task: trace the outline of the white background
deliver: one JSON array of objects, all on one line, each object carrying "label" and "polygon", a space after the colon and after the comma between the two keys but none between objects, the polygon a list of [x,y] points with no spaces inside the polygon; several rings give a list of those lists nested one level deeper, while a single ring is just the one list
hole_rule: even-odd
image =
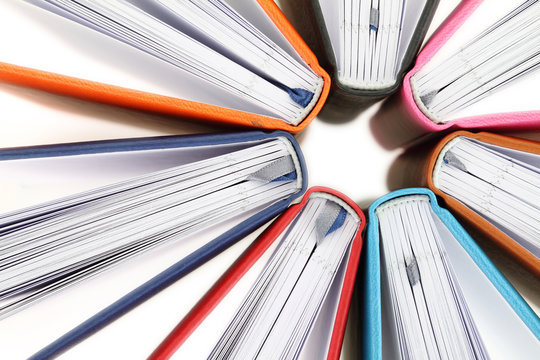
[{"label": "white background", "polygon": [[[0,83],[0,147],[7,147],[107,139],[222,131],[227,129],[184,122],[176,119],[154,115],[62,97]],[[297,137],[303,150],[309,170],[309,186],[322,185],[331,187],[345,193],[365,209],[373,200],[389,191],[387,187],[387,171],[401,150],[386,151],[374,139],[369,127],[370,119],[377,109],[378,103],[350,121],[342,122],[329,119],[324,113]],[[109,285],[99,287],[107,282],[106,274],[92,280],[92,292],[77,293],[77,289],[53,296],[33,307],[0,322],[0,358],[21,358],[32,353],[110,302],[104,293]],[[187,280],[183,280],[172,290],[164,292],[150,303],[137,311],[138,316],[131,314],[66,354],[64,358],[145,358],[137,349],[150,336],[149,328],[156,339],[162,338],[190,307],[189,302],[176,303],[169,298],[175,293],[184,295],[190,287],[204,282],[200,271]],[[486,245],[488,252],[539,314],[540,311],[540,283],[497,250]],[[459,1],[453,0],[442,0],[430,31],[430,34]],[[295,0],[282,1],[286,14],[292,17],[293,22],[301,20],[303,16],[291,15],[296,7]],[[115,270],[115,277],[129,276],[129,266]],[[240,247],[231,254],[237,254],[241,251]],[[154,348],[152,343],[143,348]],[[352,342],[348,341],[346,346],[350,347]],[[154,325],[146,325],[152,320]]]}]

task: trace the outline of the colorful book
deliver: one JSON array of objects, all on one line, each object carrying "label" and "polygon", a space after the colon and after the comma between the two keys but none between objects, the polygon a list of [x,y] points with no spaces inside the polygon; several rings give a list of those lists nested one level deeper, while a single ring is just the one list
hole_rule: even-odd
[{"label": "colorful book", "polygon": [[426,178],[428,186],[443,199],[446,205],[466,221],[496,243],[534,273],[540,277],[540,197],[540,143],[533,141],[486,133],[473,134],[465,131],[459,131],[446,136],[432,152],[427,167]]},{"label": "colorful book", "polygon": [[325,49],[326,61],[331,68],[333,84],[331,91],[331,102],[352,106],[372,103],[391,94],[398,89],[406,72],[411,68],[437,7],[438,0],[406,1],[394,1],[338,0],[305,0],[306,6],[312,9],[317,25],[317,30]]},{"label": "colorful book", "polygon": [[152,2],[121,0],[103,2],[63,0],[4,1],[0,6],[0,29],[11,35],[5,39],[0,64],[0,81],[31,87],[60,94],[116,105],[181,117],[261,128],[300,131],[315,117],[325,100],[330,84],[328,76],[318,64],[316,59],[273,1],[267,0],[195,2],[162,0]]},{"label": "colorful book", "polygon": [[[261,358],[312,359],[316,358],[339,359],[362,245],[362,232],[366,220],[357,205],[340,193],[327,188],[316,187],[309,189],[301,203],[293,206],[273,223],[197,304],[149,358],[154,359],[166,359],[174,355],[181,358]],[[204,349],[199,348],[201,341],[209,346]]]},{"label": "colorful book", "polygon": [[530,91],[539,80],[540,48],[540,3],[535,0],[528,0],[517,2],[486,0],[464,0],[432,37],[420,53],[413,69],[406,74],[401,91],[387,102],[375,117],[373,123],[374,132],[389,147],[401,146],[432,133],[460,129],[516,130],[537,129],[540,122],[540,111],[534,92]]},{"label": "colorful book", "polygon": [[[9,212],[1,216],[0,291],[2,316],[7,316],[46,297],[136,257],[167,247],[175,255],[165,276],[156,277],[144,293],[139,292],[136,300],[124,301],[121,313],[110,313],[99,320],[106,322],[125,312],[127,308],[155,294],[226,249],[285,210],[293,200],[305,191],[307,179],[303,158],[297,143],[290,134],[283,132],[268,134],[257,132],[131,139],[7,149],[0,150],[3,188],[11,190],[3,193],[2,209]],[[162,264],[148,272],[157,275],[168,266]],[[123,284],[117,284],[121,295],[132,289]]]},{"label": "colorful book", "polygon": [[370,206],[367,245],[364,299],[363,351],[365,359],[410,358],[452,358],[469,359],[505,358],[535,359],[540,351],[540,319],[521,297],[451,214],[439,206],[434,193],[424,188],[409,188],[393,192],[377,200]]}]

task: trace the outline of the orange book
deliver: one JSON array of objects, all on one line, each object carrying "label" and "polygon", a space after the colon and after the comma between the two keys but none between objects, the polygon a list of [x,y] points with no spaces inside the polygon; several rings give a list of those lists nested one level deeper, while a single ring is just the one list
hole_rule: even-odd
[{"label": "orange book", "polygon": [[515,258],[540,278],[540,200],[540,142],[521,139],[488,133],[475,134],[464,131],[457,131],[442,139],[431,153],[426,169],[426,178],[428,187],[441,197],[449,208]]},{"label": "orange book", "polygon": [[330,85],[329,75],[319,66],[316,58],[274,2],[270,0],[219,1],[198,3],[158,0],[151,2],[117,0],[112,8],[94,1],[62,2],[36,0],[31,2],[1,2],[0,7],[0,27],[4,34],[0,61],[0,81],[88,100],[162,114],[222,123],[268,129],[280,129],[292,132],[301,131],[319,112],[327,96]]}]

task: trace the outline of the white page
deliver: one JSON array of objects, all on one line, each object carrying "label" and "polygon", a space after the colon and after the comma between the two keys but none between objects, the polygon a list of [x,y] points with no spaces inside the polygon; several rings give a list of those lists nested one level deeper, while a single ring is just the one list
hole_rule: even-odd
[{"label": "white page", "polygon": [[540,342],[524,324],[502,296],[456,240],[451,235],[440,220],[436,222],[440,232],[446,234],[444,243],[448,256],[461,287],[472,315],[488,351],[490,358],[495,359],[507,359],[511,358],[528,359],[535,359],[540,351]]},{"label": "white page", "polygon": [[411,41],[415,31],[421,15],[426,4],[426,0],[417,0],[415,1],[407,0],[404,9],[404,20],[402,24],[401,34],[400,39],[399,46],[397,54],[397,63],[399,68],[403,65],[402,63],[407,51],[408,45]]},{"label": "white page", "polygon": [[[256,280],[257,276],[262,272],[266,264],[275,254],[284,237],[293,226],[305,226],[306,224],[296,224],[294,220],[278,237],[258,261],[248,271],[217,306],[172,357],[177,358],[206,359],[210,349],[200,349],[200,342],[212,344],[217,342],[224,331],[232,313],[241,306],[242,299],[246,296]],[[310,353],[322,358],[324,358],[333,328],[332,324],[336,313],[348,258],[350,254],[350,246],[340,266],[327,297],[314,326],[314,330],[311,334],[301,354],[301,358],[311,358]],[[313,193],[312,199],[321,198],[338,199],[323,193]]]},{"label": "white page", "polygon": [[[211,85],[202,83],[192,75],[179,71],[173,66],[131,47],[85,27],[21,1],[9,0],[0,3],[0,29],[5,33],[12,33],[18,36],[3,37],[0,61],[37,69],[147,92],[184,99],[271,116],[269,112],[233,97],[224,97],[222,91]],[[20,44],[33,44],[30,46],[20,46]],[[35,39],[39,33],[39,42]]]},{"label": "white page", "polygon": [[224,0],[227,4],[231,5],[234,9],[253,24],[256,24],[258,29],[259,29],[282,49],[286,51],[291,56],[308,69],[310,68],[299,55],[291,44],[277,28],[261,6],[257,4],[257,0]]},{"label": "white page", "polygon": [[[54,5],[52,12],[68,18],[105,34],[173,65],[177,68],[196,76],[204,82],[212,83],[228,93],[239,97],[271,111],[281,118],[294,123],[303,118],[302,112],[306,106],[298,103],[281,87],[286,85],[274,83],[212,49],[183,33],[180,29],[176,29],[164,23],[133,4],[128,0],[111,0],[96,3],[88,0],[73,1],[69,0],[50,0],[45,3],[47,9]],[[219,17],[223,20],[230,21],[228,15],[206,9],[202,17]],[[249,38],[254,34],[242,26],[236,29]],[[265,46],[264,42],[252,46]],[[40,5],[40,0],[32,0]],[[207,30],[212,31],[211,24]],[[234,12],[231,8],[228,12]]]},{"label": "white page", "polygon": [[[275,330],[276,327],[287,331],[287,333],[292,330],[286,328],[292,324],[288,322],[280,323],[279,319],[290,320],[294,324],[292,317],[295,317],[303,322],[308,321],[308,323],[312,323],[309,317],[307,318],[300,316],[303,311],[300,312],[292,310],[299,305],[296,301],[308,301],[307,304],[317,305],[313,302],[319,295],[313,297],[297,296],[304,293],[300,288],[309,287],[317,284],[322,277],[315,276],[310,279],[302,276],[300,282],[295,287],[293,292],[298,291],[298,295],[288,295],[288,290],[284,292],[284,288],[281,288],[282,285],[289,287],[288,281],[293,281],[296,283],[296,276],[290,277],[293,274],[288,272],[290,270],[296,272],[303,269],[297,267],[302,265],[306,261],[305,256],[310,254],[302,251],[298,253],[289,251],[288,247],[293,246],[294,249],[298,245],[289,245],[285,246],[285,244],[294,244],[296,240],[300,241],[298,246],[304,247],[305,246],[312,247],[308,243],[315,241],[314,236],[318,233],[313,231],[315,225],[313,216],[324,208],[325,198],[334,199],[332,196],[327,196],[323,194],[323,198],[317,199],[317,193],[315,193],[297,218],[291,224],[285,235],[280,246],[275,251],[265,268],[257,280],[257,284],[261,284],[268,282],[266,286],[271,287],[276,287],[274,293],[276,297],[261,297],[253,295],[253,291],[259,291],[261,285],[253,285],[249,296],[245,298],[244,303],[227,330],[221,339],[219,344],[224,344],[230,341],[238,341],[240,335],[245,344],[245,349],[236,348],[232,354],[237,354],[233,356],[243,357],[255,349],[249,345],[257,345],[247,339],[255,339],[261,336],[261,332],[265,333],[262,327],[263,324],[265,329],[268,325],[266,318],[277,309],[272,306],[277,305],[286,298],[291,297],[287,301],[285,306],[282,311],[288,312],[293,311],[290,316],[279,317],[277,322],[265,341],[270,342],[266,348],[266,343],[257,355],[265,359],[269,354],[264,355],[268,351],[272,352],[273,350],[281,351],[282,347],[282,341],[290,341],[296,339],[300,344],[304,343],[300,339],[297,334],[292,337],[282,337],[283,331]],[[344,225],[336,230],[335,232],[328,235],[329,239],[321,240],[321,255],[327,253],[322,249],[330,245],[334,250],[328,249],[332,252],[338,251],[336,255],[340,253],[338,249],[344,245],[343,241],[350,240],[350,236],[354,235],[354,230],[358,225],[357,220],[351,221],[354,217],[350,212]],[[256,322],[261,325],[256,326],[251,322],[244,325],[252,328],[253,333],[241,335],[231,328],[232,324],[240,324],[236,321],[244,316],[249,316],[260,312],[260,317],[256,318]],[[322,310],[325,311],[325,317],[335,315],[336,307],[336,300],[334,295],[332,295],[333,301],[331,306],[326,305],[322,307],[317,304],[318,309],[315,314]],[[323,346],[328,342],[332,329],[331,324],[324,323],[325,330],[323,332],[317,331],[324,337]],[[314,262],[309,261],[306,266],[306,272],[309,274],[316,270],[319,265]],[[334,281],[342,281],[343,269],[338,276]],[[334,259],[339,260],[343,256],[349,256],[342,253],[342,255]],[[334,241],[329,241],[332,236],[336,237]],[[267,308],[269,312],[261,311]],[[235,333],[234,338],[229,337]],[[340,239],[339,236],[347,236]],[[265,292],[274,290],[264,290],[264,294]],[[313,256],[317,257],[316,252]],[[295,288],[300,286],[299,290]],[[329,289],[323,291],[326,293]],[[343,232],[348,228],[347,232]],[[276,264],[284,264],[278,266]],[[309,306],[304,309],[309,309]],[[278,299],[283,298],[282,301]],[[303,243],[305,245],[299,245]],[[299,247],[297,251],[301,249]],[[323,290],[323,287],[319,291]],[[347,254],[350,252],[346,251]],[[258,342],[258,340],[253,341]],[[275,353],[272,357],[276,355]]]},{"label": "white page", "polygon": [[528,164],[533,167],[540,168],[540,158],[539,154],[529,153],[504,147],[486,143],[482,143],[481,145],[512,158],[518,161]]},{"label": "white page", "polygon": [[[400,353],[396,321],[394,311],[392,307],[388,275],[386,261],[383,253],[380,257],[381,299],[381,337],[384,344],[382,347],[382,353],[383,359],[399,359]],[[381,253],[383,250],[381,247],[380,249]]]},{"label": "white page", "polygon": [[344,280],[350,254],[350,247],[339,269],[326,300],[319,314],[311,332],[301,353],[299,359],[305,359],[307,360],[320,358],[325,359],[328,353],[331,339],[331,334],[337,313],[341,292],[344,284]]},{"label": "white page", "polygon": [[1,181],[2,187],[11,191],[0,194],[0,214],[17,209],[108,184],[125,180],[133,177],[179,165],[224,153],[231,150],[245,148],[246,144],[225,144],[221,145],[162,149],[96,153],[57,157],[32,158],[0,161],[0,169],[3,175]]},{"label": "white page", "polygon": [[[263,77],[272,79],[291,88],[301,88],[315,92],[318,82],[318,76],[314,74],[312,70],[297,62],[284,51],[274,44],[268,46],[269,38],[244,18],[235,13],[223,2],[193,2],[179,3],[173,0],[154,0],[170,13],[174,15],[175,20],[183,20],[182,29],[188,28],[196,31],[190,37],[194,38],[222,54]],[[248,32],[251,36],[245,37],[244,31]],[[208,17],[207,14],[215,14],[215,17]],[[271,63],[269,58],[274,59]]]},{"label": "white page", "polygon": [[[12,356],[19,358],[27,358],[68,331],[154,276],[228,229],[257,212],[250,212],[245,216],[209,229],[202,235],[195,235],[182,242],[165,246],[127,261],[103,273],[42,300],[28,308],[0,321],[0,328],[3,333],[10,332],[23,333],[32,338],[31,342],[20,336],[12,339],[9,346]],[[176,282],[157,296],[150,299],[111,324],[63,354],[65,358],[86,358],[90,352],[100,351],[103,357],[142,359],[152,352],[176,324],[210,287],[243,252],[263,229],[261,228],[188,275]],[[124,346],[103,347],[99,345],[105,339],[123,334],[126,327],[144,336],[135,343]],[[36,321],[43,323],[47,331],[25,325]],[[168,309],[164,317],[163,309]]]},{"label": "white page", "polygon": [[336,1],[332,0],[319,0],[319,3],[324,20],[326,28],[332,48],[334,56],[336,60],[336,64],[341,64],[343,60],[341,55],[343,50],[341,45],[340,36],[340,29],[341,27],[339,11],[341,6],[336,6]]}]

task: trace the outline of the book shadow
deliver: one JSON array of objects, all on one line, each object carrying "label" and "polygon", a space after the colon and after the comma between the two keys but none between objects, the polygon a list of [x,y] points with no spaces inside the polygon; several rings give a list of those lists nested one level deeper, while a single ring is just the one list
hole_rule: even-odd
[{"label": "book shadow", "polygon": [[54,110],[84,116],[98,121],[111,122],[137,127],[161,133],[178,135],[183,134],[223,132],[230,128],[218,125],[202,123],[196,119],[163,115],[131,109],[123,107],[79,99],[38,90],[4,83],[0,83],[0,91],[25,99],[29,101]]}]

